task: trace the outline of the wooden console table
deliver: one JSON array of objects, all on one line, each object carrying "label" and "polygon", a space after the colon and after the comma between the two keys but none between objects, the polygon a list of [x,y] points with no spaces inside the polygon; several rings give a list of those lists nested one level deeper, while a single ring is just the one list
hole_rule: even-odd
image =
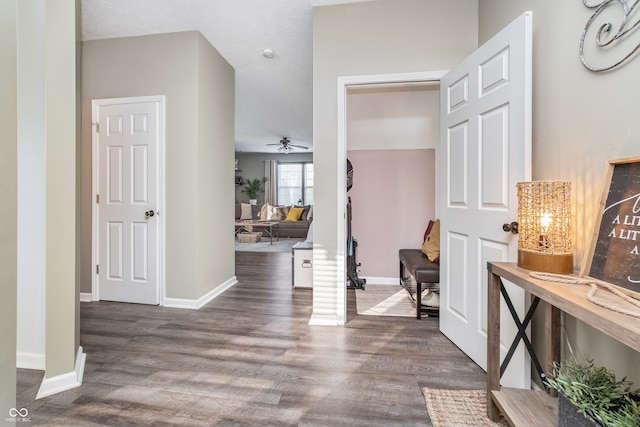
[{"label": "wooden console table", "polygon": [[[529,275],[530,271],[517,267],[516,263],[488,262],[487,378],[487,414],[491,420],[497,421],[502,413],[511,426],[557,426],[557,399],[542,391],[523,390],[510,388],[501,388],[500,383],[501,374],[509,363],[507,358],[501,368],[500,361],[500,298],[503,278],[522,288],[533,296],[532,308],[523,321],[515,320],[521,330],[513,343],[523,340],[528,344],[524,331],[539,301],[545,309],[544,324],[545,332],[543,361],[541,366],[545,373],[552,372],[552,363],[560,359],[560,313],[565,312],[635,350],[640,352],[640,322],[631,317],[605,309],[588,301],[585,296],[590,287],[583,285],[571,285],[538,280]],[[538,360],[528,345],[532,360]]]}]

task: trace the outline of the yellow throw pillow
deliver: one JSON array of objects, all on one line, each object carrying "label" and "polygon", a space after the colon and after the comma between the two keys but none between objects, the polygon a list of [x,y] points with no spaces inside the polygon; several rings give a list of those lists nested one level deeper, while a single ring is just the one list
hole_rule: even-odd
[{"label": "yellow throw pillow", "polygon": [[433,226],[422,247],[422,251],[428,258],[431,262],[435,262],[435,260],[439,257],[440,253],[440,220],[436,220]]},{"label": "yellow throw pillow", "polygon": [[292,207],[289,211],[286,218],[284,219],[287,221],[298,221],[300,218],[303,212],[304,208],[302,208]]}]

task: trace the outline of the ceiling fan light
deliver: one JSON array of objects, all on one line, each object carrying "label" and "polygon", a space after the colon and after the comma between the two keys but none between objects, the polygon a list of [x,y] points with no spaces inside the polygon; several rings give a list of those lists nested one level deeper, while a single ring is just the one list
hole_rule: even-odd
[{"label": "ceiling fan light", "polygon": [[278,146],[278,151],[282,153],[287,154],[291,152],[292,152],[292,147],[291,147],[288,145],[283,145],[279,147]]}]

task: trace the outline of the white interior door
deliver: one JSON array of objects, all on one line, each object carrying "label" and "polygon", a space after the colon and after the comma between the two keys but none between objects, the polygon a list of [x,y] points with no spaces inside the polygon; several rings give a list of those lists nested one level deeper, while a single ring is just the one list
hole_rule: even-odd
[{"label": "white interior door", "polygon": [[134,303],[156,304],[160,303],[160,223],[159,219],[161,155],[163,97],[150,98],[136,98],[95,100],[93,114],[95,145],[94,167],[97,166],[97,176],[94,175],[94,186],[96,190],[97,218],[97,279],[98,299]]},{"label": "white interior door", "polygon": [[[487,279],[487,261],[517,261],[517,236],[503,231],[502,225],[517,220],[516,182],[531,180],[531,84],[532,16],[528,11],[482,46],[441,79],[440,215],[441,219],[441,331],[486,371]],[[503,378],[503,385],[526,388],[530,385],[530,362],[521,342]],[[506,321],[501,325],[503,356],[518,330],[506,310],[501,317]],[[525,307],[525,295],[521,290],[506,284],[513,302],[522,319]]]}]

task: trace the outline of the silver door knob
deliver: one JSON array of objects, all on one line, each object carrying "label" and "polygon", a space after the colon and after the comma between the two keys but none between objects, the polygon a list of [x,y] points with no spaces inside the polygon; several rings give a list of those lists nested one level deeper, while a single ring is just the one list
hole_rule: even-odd
[{"label": "silver door knob", "polygon": [[518,223],[514,221],[515,222],[509,223],[511,224],[507,223],[503,224],[503,231],[508,232],[510,232],[514,234],[518,234]]},{"label": "silver door knob", "polygon": [[145,217],[148,218],[153,217],[155,214],[156,213],[152,210],[150,210],[145,212]]}]

